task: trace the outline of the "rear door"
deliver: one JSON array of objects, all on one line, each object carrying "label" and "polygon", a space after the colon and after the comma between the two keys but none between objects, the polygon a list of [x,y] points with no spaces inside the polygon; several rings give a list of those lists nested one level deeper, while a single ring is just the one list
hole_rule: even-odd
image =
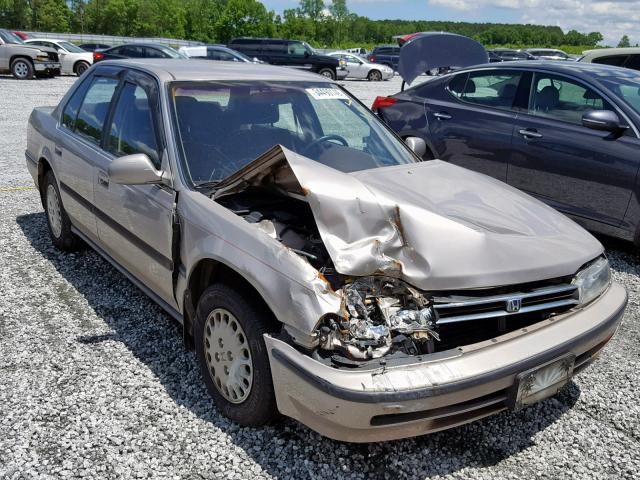
[{"label": "rear door", "polygon": [[102,145],[104,154],[96,165],[94,182],[97,228],[101,244],[108,254],[140,280],[166,303],[175,308],[176,304],[173,293],[172,230],[172,217],[176,193],[166,185],[121,185],[111,181],[107,173],[110,163],[117,157],[137,153],[144,153],[151,159],[157,169],[168,168],[162,161],[164,149],[158,87],[154,79],[142,73],[127,71],[107,122]]},{"label": "rear door", "polygon": [[95,220],[93,178],[95,165],[105,156],[100,147],[102,135],[110,104],[119,84],[118,70],[111,68],[98,68],[92,75],[85,78],[64,107],[58,128],[54,154],[55,158],[56,172],[63,203],[67,212],[77,227],[92,240],[97,241],[97,228]]},{"label": "rear door", "polygon": [[498,69],[486,69],[457,74],[436,93],[436,98],[426,98],[425,107],[434,157],[492,176],[502,181],[506,181],[508,164],[511,153],[511,142],[516,113],[514,107],[522,73],[516,70]]},{"label": "rear door", "polygon": [[591,110],[615,110],[623,121],[625,117],[599,91],[580,80],[560,75],[542,72],[535,72],[532,79],[527,109],[520,113],[515,123],[512,158],[508,174],[508,183],[539,198],[559,210],[576,218],[616,226],[621,224],[629,202],[639,163],[640,142],[631,127],[623,136],[616,138],[607,132],[597,131],[582,126],[582,115]]}]

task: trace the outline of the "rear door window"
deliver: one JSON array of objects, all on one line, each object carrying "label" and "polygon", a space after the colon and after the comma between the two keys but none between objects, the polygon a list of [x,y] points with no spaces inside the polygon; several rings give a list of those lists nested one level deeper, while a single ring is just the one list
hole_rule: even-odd
[{"label": "rear door window", "polygon": [[600,57],[593,59],[592,63],[609,65],[616,66],[623,66],[628,56],[626,55],[614,55],[608,56]]},{"label": "rear door window", "polygon": [[455,77],[453,81],[449,84],[449,91],[457,98],[462,101],[479,105],[507,110],[512,109],[515,98],[522,73],[516,71],[494,70],[492,71],[485,71],[473,72]]},{"label": "rear door window", "polygon": [[528,114],[550,118],[578,125],[582,125],[582,116],[587,112],[593,110],[614,110],[611,106],[602,96],[592,89],[574,80],[562,76],[540,73],[535,73],[530,94]]},{"label": "rear door window", "polygon": [[61,123],[63,126],[72,131],[74,130],[79,110],[88,87],[92,83],[92,79],[87,78],[75,91],[65,106],[62,114]]},{"label": "rear door window", "polygon": [[625,64],[625,68],[630,68],[636,70],[640,70],[640,54],[635,54],[637,55],[630,55]]},{"label": "rear door window", "polygon": [[102,77],[95,77],[88,89],[78,113],[75,125],[75,132],[91,142],[99,146],[101,139],[105,120],[109,110],[110,104],[119,82],[117,79]]}]

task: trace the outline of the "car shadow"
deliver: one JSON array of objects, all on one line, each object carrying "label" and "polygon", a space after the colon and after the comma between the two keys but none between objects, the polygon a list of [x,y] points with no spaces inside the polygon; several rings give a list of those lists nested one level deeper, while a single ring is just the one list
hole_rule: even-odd
[{"label": "car shadow", "polygon": [[331,440],[321,436],[291,419],[284,419],[276,425],[253,429],[240,427],[222,416],[213,405],[201,380],[195,355],[185,350],[182,341],[181,327],[96,253],[90,249],[71,254],[60,253],[51,245],[44,212],[17,216],[17,223],[34,249],[50,262],[111,330],[107,333],[80,335],[75,341],[90,346],[109,341],[122,342],[130,352],[150,370],[176,404],[188,409],[202,421],[211,423],[228,435],[231,441],[270,474],[278,478],[289,478],[292,474],[291,468],[309,473],[308,478],[338,478],[364,474],[366,478],[389,478],[390,474],[407,469],[402,476],[409,478],[424,478],[458,472],[462,469],[490,466],[534,444],[534,436],[554,423],[578,401],[580,388],[572,382],[556,396],[519,412],[503,412],[486,419],[442,432],[411,439],[365,444],[350,444]]}]

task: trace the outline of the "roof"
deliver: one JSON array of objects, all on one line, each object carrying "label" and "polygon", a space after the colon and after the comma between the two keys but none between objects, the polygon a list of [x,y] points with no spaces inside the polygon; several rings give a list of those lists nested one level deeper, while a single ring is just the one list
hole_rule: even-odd
[{"label": "roof", "polygon": [[519,60],[514,61],[495,63],[489,63],[470,67],[458,70],[455,73],[475,70],[480,68],[503,69],[511,69],[516,68],[529,69],[540,69],[570,75],[606,76],[607,73],[611,74],[613,70],[629,73],[629,69],[626,68],[600,64],[577,62],[564,62],[549,60]]},{"label": "roof", "polygon": [[319,81],[332,82],[326,78],[316,74],[291,68],[260,64],[233,62],[206,62],[187,59],[124,59],[101,61],[96,65],[119,65],[130,68],[140,69],[154,75],[164,82],[176,81],[211,80],[234,80],[297,81]]},{"label": "roof", "polygon": [[58,42],[65,42],[70,43],[67,41],[62,39],[44,38],[39,37],[35,38],[29,38],[23,41],[26,43],[36,41],[43,41],[55,43]]},{"label": "roof", "polygon": [[589,50],[584,51],[583,54],[585,57],[592,58],[600,58],[598,57],[617,55],[640,54],[640,47],[629,47],[625,48],[605,48]]}]

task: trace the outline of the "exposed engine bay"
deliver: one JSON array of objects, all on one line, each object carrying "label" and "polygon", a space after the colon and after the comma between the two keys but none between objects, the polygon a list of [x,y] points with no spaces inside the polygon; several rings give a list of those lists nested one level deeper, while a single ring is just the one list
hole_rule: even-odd
[{"label": "exposed engine bay", "polygon": [[436,324],[437,314],[432,301],[421,293],[401,280],[384,276],[375,276],[351,278],[336,272],[319,233],[311,210],[305,200],[286,196],[276,190],[263,187],[250,187],[243,191],[220,198],[218,202],[308,261],[327,281],[342,300],[341,315],[331,315],[323,319],[315,333],[318,339],[318,354],[329,354],[336,363],[375,359],[397,351],[410,355],[433,353],[439,337]]}]

